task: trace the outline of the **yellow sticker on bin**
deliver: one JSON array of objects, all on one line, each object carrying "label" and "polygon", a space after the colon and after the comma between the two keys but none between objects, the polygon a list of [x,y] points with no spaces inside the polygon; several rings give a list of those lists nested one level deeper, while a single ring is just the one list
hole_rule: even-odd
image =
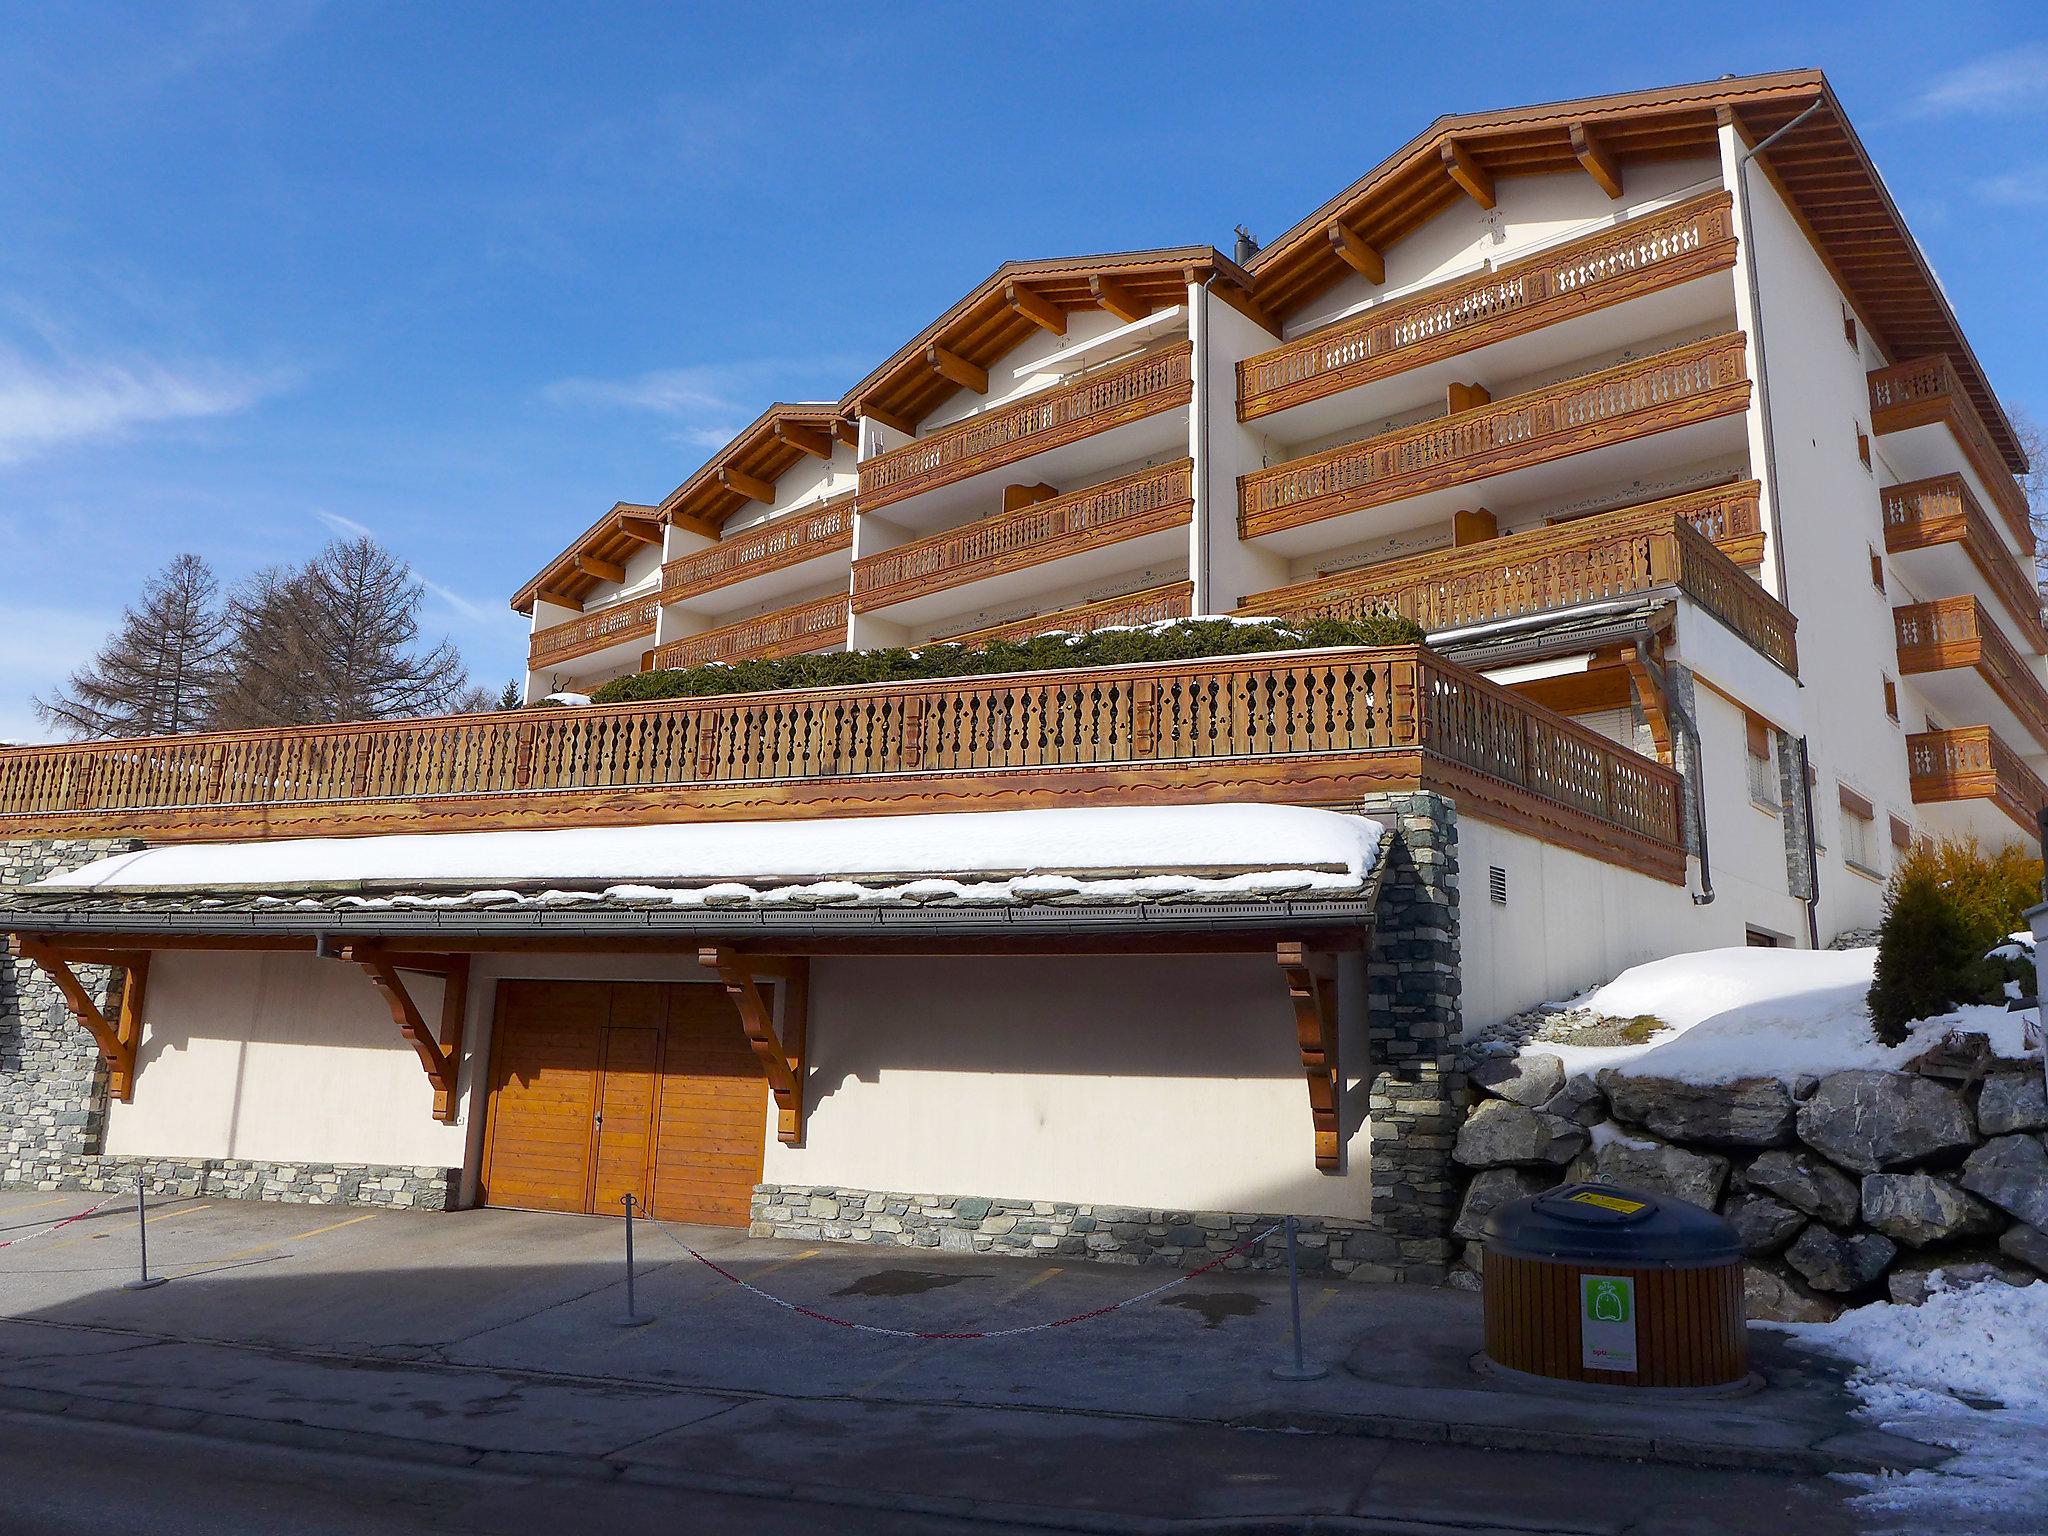
[{"label": "yellow sticker on bin", "polygon": [[1598,1206],[1623,1214],[1633,1214],[1645,1209],[1645,1204],[1593,1191],[1583,1191],[1569,1197],[1574,1202]]}]

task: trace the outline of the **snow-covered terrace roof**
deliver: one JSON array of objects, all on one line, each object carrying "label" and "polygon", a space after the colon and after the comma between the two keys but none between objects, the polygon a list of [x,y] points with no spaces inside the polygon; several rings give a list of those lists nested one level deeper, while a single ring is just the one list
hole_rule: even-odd
[{"label": "snow-covered terrace roof", "polygon": [[1055,922],[1155,921],[1168,908],[1202,921],[1310,920],[1365,920],[1376,890],[1381,828],[1368,818],[1299,806],[1219,805],[1064,809],[168,846],[113,856],[7,895],[0,907],[0,928],[143,927],[294,931],[302,928],[631,929],[727,927],[972,926],[1029,911]]}]

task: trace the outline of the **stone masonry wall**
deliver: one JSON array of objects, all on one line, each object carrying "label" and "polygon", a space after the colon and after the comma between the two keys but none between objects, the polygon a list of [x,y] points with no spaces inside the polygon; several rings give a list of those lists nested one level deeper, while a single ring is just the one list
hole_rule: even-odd
[{"label": "stone masonry wall", "polygon": [[[1451,1231],[1461,1184],[1451,1159],[1466,1092],[1455,1062],[1461,1033],[1456,821],[1451,802],[1433,793],[1379,796],[1351,807],[1389,824],[1375,946],[1368,973],[1370,1062],[1371,1216],[1365,1222],[1306,1216],[1297,1222],[1300,1259],[1306,1268],[1361,1280],[1435,1283],[1444,1279],[1455,1252]],[[1192,1267],[1210,1262],[1279,1221],[1282,1213],[1157,1210],[967,1194],[920,1193],[763,1184],[754,1191],[751,1230],[753,1235],[933,1248],[946,1251],[1060,1254],[1111,1262]],[[1228,1269],[1285,1264],[1284,1248],[1276,1238],[1223,1261]]]},{"label": "stone masonry wall", "polygon": [[92,1155],[46,1159],[30,1183],[37,1188],[132,1192],[139,1180],[150,1194],[269,1200],[285,1203],[336,1204],[407,1208],[436,1211],[455,1207],[461,1169],[452,1167],[292,1163],[256,1160]]}]

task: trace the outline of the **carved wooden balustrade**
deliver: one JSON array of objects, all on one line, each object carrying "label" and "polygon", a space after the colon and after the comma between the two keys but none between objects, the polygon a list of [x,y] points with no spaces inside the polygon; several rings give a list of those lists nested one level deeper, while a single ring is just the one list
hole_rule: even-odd
[{"label": "carved wooden balustrade", "polygon": [[1901,606],[1893,610],[1900,671],[1909,676],[1966,667],[1974,669],[2027,726],[2041,750],[2048,750],[2048,688],[1974,597],[1960,596]]},{"label": "carved wooden balustrade", "polygon": [[634,638],[652,638],[661,598],[651,595],[600,609],[533,633],[529,646],[529,668],[536,671]]},{"label": "carved wooden balustrade", "polygon": [[1182,460],[992,516],[860,559],[853,567],[853,605],[856,612],[871,611],[987,577],[1045,563],[1119,541],[1187,524],[1193,512],[1192,461]]},{"label": "carved wooden balustrade", "polygon": [[844,594],[834,594],[664,643],[656,650],[655,665],[660,668],[681,668],[709,663],[800,654],[843,646],[847,637],[848,599]]},{"label": "carved wooden balustrade", "polygon": [[1423,365],[1733,266],[1736,246],[1728,193],[1722,190],[1402,299],[1391,300],[1239,363],[1238,368],[1239,416],[1251,420]]},{"label": "carved wooden balustrade", "polygon": [[1435,490],[1439,490],[1746,409],[1749,396],[1741,334],[1731,332],[1483,406],[1412,425],[1240,476],[1239,532],[1246,540]]},{"label": "carved wooden balustrade", "polygon": [[1887,487],[1882,494],[1886,549],[1894,556],[1947,543],[1958,543],[2025,634],[2029,646],[2037,652],[2048,652],[2048,625],[2044,625],[2041,598],[2019,559],[1988,518],[1960,474],[1950,474]]},{"label": "carved wooden balustrade", "polygon": [[663,567],[663,602],[676,602],[722,588],[740,580],[784,568],[850,547],[853,527],[853,501],[849,497],[803,512],[770,520],[712,545],[666,562]]},{"label": "carved wooden balustrade", "polygon": [[1307,652],[314,728],[0,750],[0,828],[23,835],[81,835],[87,830],[167,839],[531,825],[623,824],[674,817],[794,815],[1086,803],[1173,803],[1245,796],[1337,805],[1374,790],[1431,787],[1457,794],[1461,809],[1676,881],[1684,877],[1677,774],[1420,647]]},{"label": "carved wooden balustrade", "polygon": [[1911,793],[1915,803],[1929,804],[1978,799],[1990,799],[2030,837],[2037,833],[2039,811],[2048,806],[2048,786],[1988,725],[1911,734],[1907,739]]},{"label": "carved wooden balustrade", "polygon": [[1694,520],[1726,524],[1725,506],[1755,489],[1738,486],[1580,518],[1556,526],[1349,570],[1247,596],[1237,611],[1244,615],[1357,618],[1384,613],[1398,613],[1435,632],[1668,588],[1679,589],[1784,670],[1797,674],[1796,617],[1716,547]]},{"label": "carved wooden balustrade", "polygon": [[1057,610],[945,637],[954,643],[973,644],[996,640],[1020,640],[1051,632],[1083,632],[1112,627],[1143,625],[1190,617],[1192,610],[1192,582],[1169,583],[1083,605]]},{"label": "carved wooden balustrade", "polygon": [[1187,403],[1191,400],[1191,346],[1184,343],[1104,369],[938,430],[911,443],[871,457],[859,465],[859,503],[865,513],[897,501]]},{"label": "carved wooden balustrade", "polygon": [[1988,433],[1981,416],[1945,356],[1938,354],[1873,371],[1868,376],[1873,431],[1884,434],[1937,422],[1947,425],[2022,549],[2031,550],[2034,546],[2026,495]]}]

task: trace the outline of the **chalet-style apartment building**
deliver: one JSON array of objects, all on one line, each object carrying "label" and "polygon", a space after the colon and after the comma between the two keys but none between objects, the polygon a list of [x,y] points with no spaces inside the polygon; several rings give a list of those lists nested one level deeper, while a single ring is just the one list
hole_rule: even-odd
[{"label": "chalet-style apartment building", "polygon": [[1187,248],[1005,263],[832,402],[774,405],[665,497],[616,504],[525,584],[531,702],[655,667],[1219,616],[1409,615],[1427,644],[0,753],[0,817],[15,866],[0,923],[17,934],[17,1028],[43,1044],[0,1060],[10,1179],[111,1181],[141,1157],[214,1190],[609,1211],[631,1190],[660,1214],[801,1236],[1186,1260],[1281,1210],[1323,1219],[1332,1267],[1366,1276],[1430,1276],[1447,1258],[1448,1151],[1462,1033],[1661,953],[1748,942],[1810,946],[1874,924],[1896,849],[1925,834],[2032,840],[2048,754],[2048,690],[2020,446],[1934,276],[1822,75],[1800,71],[1443,119],[1261,249]]}]

